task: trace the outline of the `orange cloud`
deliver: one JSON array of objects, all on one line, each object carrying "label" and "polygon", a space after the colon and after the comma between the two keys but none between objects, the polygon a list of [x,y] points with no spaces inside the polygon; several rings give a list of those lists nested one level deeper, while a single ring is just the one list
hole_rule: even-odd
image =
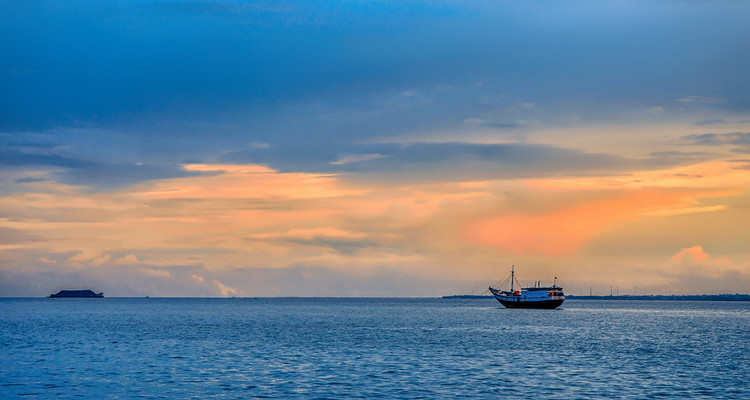
[{"label": "orange cloud", "polygon": [[677,262],[681,262],[684,257],[692,258],[693,261],[698,262],[704,262],[709,260],[709,254],[703,251],[702,247],[698,245],[692,247],[683,249],[672,257],[670,261]]},{"label": "orange cloud", "polygon": [[573,255],[587,241],[615,223],[646,218],[660,218],[686,214],[725,211],[726,205],[703,206],[702,200],[710,198],[720,198],[743,192],[750,183],[750,171],[736,170],[731,162],[716,161],[667,170],[635,172],[627,176],[530,180],[526,182],[535,195],[542,198],[552,198],[561,193],[574,200],[560,205],[546,203],[546,209],[534,212],[520,212],[514,209],[502,210],[493,215],[468,224],[465,233],[467,239],[482,245],[496,247],[518,254]]},{"label": "orange cloud", "polygon": [[613,200],[590,200],[576,206],[534,214],[509,210],[502,214],[469,225],[466,237],[479,244],[498,247],[519,254],[535,253],[549,255],[572,255],[587,240],[606,227],[616,222],[628,220],[647,212],[680,203],[683,194],[679,193],[627,193]]},{"label": "orange cloud", "polygon": [[153,184],[149,190],[136,194],[141,198],[163,199],[187,198],[194,199],[240,199],[245,198],[268,199],[278,198],[291,199],[312,199],[364,194],[363,190],[357,190],[340,185],[336,177],[332,175],[305,173],[282,173],[260,165],[218,165],[191,164],[183,166],[186,170],[196,172],[214,172],[218,175],[211,175],[159,181]]},{"label": "orange cloud", "polygon": [[[295,173],[282,173],[259,165],[186,165],[186,169],[207,174],[148,182],[111,192],[91,193],[84,188],[44,182],[29,182],[31,193],[20,192],[0,194],[1,228],[31,238],[0,249],[28,256],[23,262],[57,268],[108,270],[132,271],[133,276],[167,278],[167,270],[175,281],[203,288],[207,292],[231,295],[244,292],[243,286],[219,276],[222,272],[254,268],[278,269],[293,266],[315,266],[361,274],[386,268],[438,278],[467,277],[493,273],[498,258],[512,254],[513,258],[558,264],[578,264],[569,257],[565,262],[559,256],[571,256],[618,223],[639,220],[659,222],[677,215],[735,212],[724,198],[750,188],[750,173],[728,162],[699,164],[672,170],[635,172],[628,176],[508,181],[454,182],[388,185],[375,183],[364,184],[336,175]],[[694,258],[693,252],[680,255],[679,264]]]},{"label": "orange cloud", "polygon": [[338,238],[361,238],[365,236],[365,234],[361,232],[354,232],[332,227],[319,227],[321,228],[297,229],[291,229],[285,232],[270,232],[250,235],[249,237],[256,239],[283,238],[293,238],[310,239],[320,236]]},{"label": "orange cloud", "polygon": [[491,194],[477,191],[477,185],[460,186],[436,184],[407,187],[364,187],[345,181],[334,175],[278,172],[260,165],[198,165],[185,165],[186,170],[210,173],[206,175],[168,179],[145,183],[111,192],[90,193],[84,188],[37,182],[32,183],[34,192],[0,196],[0,206],[11,218],[0,219],[0,227],[29,233],[40,239],[15,245],[36,254],[35,261],[43,254],[65,254],[66,263],[80,267],[107,264],[130,268],[137,266],[163,266],[204,264],[214,268],[261,265],[271,267],[305,263],[332,266],[351,266],[355,257],[358,265],[396,265],[400,260],[417,259],[407,252],[373,247],[386,241],[397,248],[409,247],[409,243],[399,243],[403,229],[417,225],[450,205],[467,204]]},{"label": "orange cloud", "polygon": [[593,191],[660,188],[665,189],[673,188],[682,189],[725,190],[723,195],[727,195],[726,190],[735,192],[739,189],[745,189],[750,181],[750,170],[738,168],[744,162],[740,160],[725,161],[720,160],[660,170],[635,171],[629,174],[614,176],[586,177],[551,179],[541,179],[529,181],[529,186],[554,190],[566,190]]},{"label": "orange cloud", "polygon": [[662,277],[673,280],[681,277],[690,276],[697,280],[704,278],[712,280],[720,279],[730,276],[735,280],[731,284],[732,286],[746,284],[750,276],[750,264],[737,264],[728,258],[711,258],[708,252],[705,251],[702,246],[698,245],[682,249],[671,257],[670,263],[655,269]]}]

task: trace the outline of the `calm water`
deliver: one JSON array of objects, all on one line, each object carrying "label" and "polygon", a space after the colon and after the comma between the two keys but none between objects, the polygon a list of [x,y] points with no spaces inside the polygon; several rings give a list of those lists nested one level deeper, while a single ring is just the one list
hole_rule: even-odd
[{"label": "calm water", "polygon": [[104,299],[0,299],[0,393],[3,398],[41,397],[46,398],[212,398],[500,398],[504,396],[551,398],[750,398],[750,302],[568,301],[559,310],[508,310],[491,299],[472,300],[407,299]]}]

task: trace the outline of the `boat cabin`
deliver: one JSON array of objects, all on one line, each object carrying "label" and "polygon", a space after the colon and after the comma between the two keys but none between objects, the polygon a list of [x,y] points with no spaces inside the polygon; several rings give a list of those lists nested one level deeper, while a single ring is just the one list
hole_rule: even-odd
[{"label": "boat cabin", "polygon": [[521,288],[522,292],[546,292],[550,296],[563,296],[563,288],[556,285],[547,287],[538,287],[540,286]]}]

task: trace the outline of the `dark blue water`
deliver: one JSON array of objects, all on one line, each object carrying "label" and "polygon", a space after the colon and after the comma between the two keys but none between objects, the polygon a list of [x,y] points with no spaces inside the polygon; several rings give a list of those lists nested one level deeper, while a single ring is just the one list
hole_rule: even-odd
[{"label": "dark blue water", "polygon": [[4,299],[0,300],[0,392],[2,398],[42,397],[47,398],[203,398],[498,398],[503,397],[580,398],[750,398],[750,304],[746,302],[595,301],[569,300],[559,310],[509,310],[489,298],[475,301],[431,299]]}]

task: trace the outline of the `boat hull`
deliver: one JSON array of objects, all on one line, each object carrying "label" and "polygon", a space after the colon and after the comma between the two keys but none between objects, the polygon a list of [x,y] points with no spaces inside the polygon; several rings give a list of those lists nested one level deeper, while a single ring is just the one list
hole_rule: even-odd
[{"label": "boat hull", "polygon": [[539,309],[554,309],[560,306],[564,301],[564,299],[546,300],[534,301],[510,300],[502,299],[495,297],[504,307],[509,308]]}]

